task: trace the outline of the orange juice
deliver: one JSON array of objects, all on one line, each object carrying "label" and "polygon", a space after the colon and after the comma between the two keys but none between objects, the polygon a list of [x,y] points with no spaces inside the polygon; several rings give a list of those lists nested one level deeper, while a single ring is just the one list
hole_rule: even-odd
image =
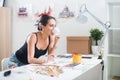
[{"label": "orange juice", "polygon": [[77,64],[81,63],[82,58],[80,54],[77,53],[73,53],[73,63]]}]

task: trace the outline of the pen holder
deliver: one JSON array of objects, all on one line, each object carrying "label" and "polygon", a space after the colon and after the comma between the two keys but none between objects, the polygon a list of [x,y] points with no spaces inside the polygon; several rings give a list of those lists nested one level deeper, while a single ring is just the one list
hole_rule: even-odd
[{"label": "pen holder", "polygon": [[73,52],[72,57],[73,64],[77,64],[81,63],[82,59],[81,54],[75,53],[74,54]]}]

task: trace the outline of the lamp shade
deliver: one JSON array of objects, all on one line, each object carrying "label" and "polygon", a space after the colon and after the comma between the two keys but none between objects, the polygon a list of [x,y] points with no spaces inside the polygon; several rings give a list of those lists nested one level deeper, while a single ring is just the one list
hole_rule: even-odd
[{"label": "lamp shade", "polygon": [[80,13],[79,14],[76,19],[79,23],[83,24],[87,22],[88,20],[88,18],[84,15]]}]

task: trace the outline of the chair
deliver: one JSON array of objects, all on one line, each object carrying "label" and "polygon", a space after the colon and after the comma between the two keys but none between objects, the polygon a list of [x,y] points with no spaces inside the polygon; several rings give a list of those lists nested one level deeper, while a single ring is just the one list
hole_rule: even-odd
[{"label": "chair", "polygon": [[3,58],[1,62],[1,66],[2,70],[8,69],[8,64],[9,58]]}]

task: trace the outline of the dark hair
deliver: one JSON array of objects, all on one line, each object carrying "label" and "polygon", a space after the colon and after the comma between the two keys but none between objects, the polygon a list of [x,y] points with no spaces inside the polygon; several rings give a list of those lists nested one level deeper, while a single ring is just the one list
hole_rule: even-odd
[{"label": "dark hair", "polygon": [[56,21],[57,20],[53,17],[45,14],[42,14],[40,19],[38,23],[38,30],[43,30],[41,29],[41,25],[42,25],[46,26],[48,22],[48,20],[53,19]]}]

